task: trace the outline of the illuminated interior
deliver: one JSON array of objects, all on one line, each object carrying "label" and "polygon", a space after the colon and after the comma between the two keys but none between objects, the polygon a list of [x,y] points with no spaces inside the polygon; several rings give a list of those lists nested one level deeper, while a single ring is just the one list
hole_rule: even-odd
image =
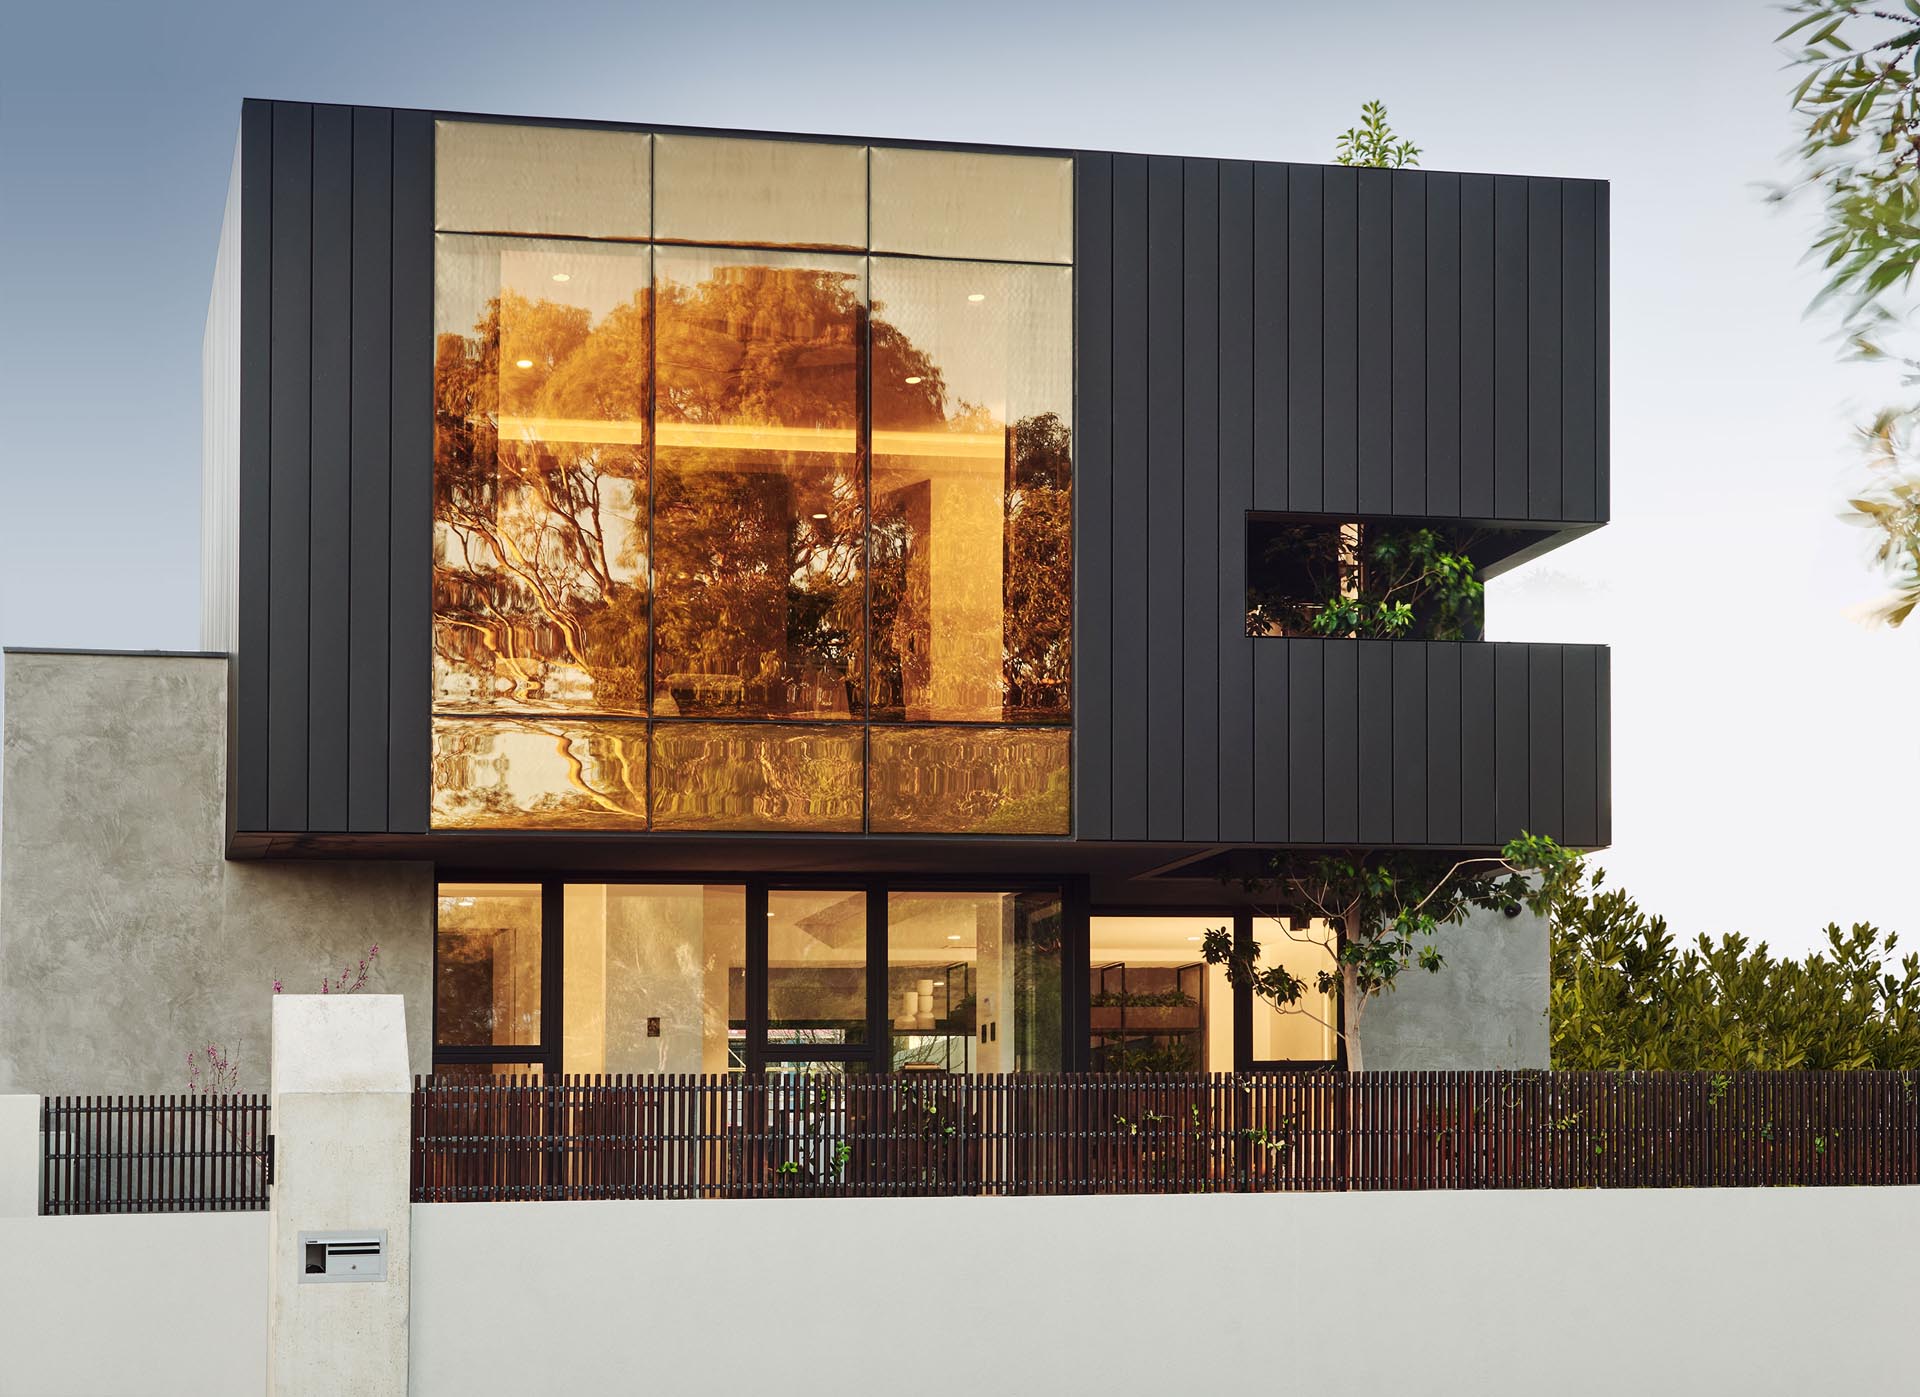
[{"label": "illuminated interior", "polygon": [[1071,166],[1066,158],[891,150],[808,142],[439,123],[436,265],[433,822],[436,829],[780,830],[1059,835],[1070,832],[1072,379]]}]

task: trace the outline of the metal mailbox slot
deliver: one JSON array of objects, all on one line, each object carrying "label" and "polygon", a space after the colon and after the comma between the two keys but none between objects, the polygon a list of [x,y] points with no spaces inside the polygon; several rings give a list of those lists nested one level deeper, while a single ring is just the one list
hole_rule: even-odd
[{"label": "metal mailbox slot", "polygon": [[299,1232],[300,1282],[350,1282],[383,1281],[387,1279],[387,1233],[383,1230],[375,1232]]}]

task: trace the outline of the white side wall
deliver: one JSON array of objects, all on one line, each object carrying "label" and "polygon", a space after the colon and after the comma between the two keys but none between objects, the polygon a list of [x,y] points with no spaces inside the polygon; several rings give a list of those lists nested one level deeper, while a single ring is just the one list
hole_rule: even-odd
[{"label": "white side wall", "polygon": [[0,1219],[0,1392],[12,1397],[119,1397],[258,1397],[266,1389],[267,1214],[245,1213]]},{"label": "white side wall", "polygon": [[784,1394],[1179,1393],[1284,1390],[1327,1394],[1472,1393],[1479,1397],[1672,1392],[1766,1394],[1913,1392],[1920,1376],[1908,1334],[1920,1300],[1920,1271],[1905,1240],[1920,1236],[1920,1188],[1077,1198],[414,1205],[412,1392],[779,1392]]}]

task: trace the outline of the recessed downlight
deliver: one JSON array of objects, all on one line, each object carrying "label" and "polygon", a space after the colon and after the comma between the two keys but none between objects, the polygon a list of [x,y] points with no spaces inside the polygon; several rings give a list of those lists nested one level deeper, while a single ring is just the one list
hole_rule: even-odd
[{"label": "recessed downlight", "polygon": [[530,369],[533,365],[533,360],[524,358],[516,361],[516,367],[523,369]]},{"label": "recessed downlight", "polygon": [[922,376],[916,375],[905,377],[904,382],[909,385],[915,385],[920,384],[923,380]]},{"label": "recessed downlight", "polygon": [[552,281],[559,283],[565,283],[571,280],[570,274],[565,272],[556,272],[552,274]]},{"label": "recessed downlight", "polygon": [[986,298],[984,293],[974,292],[976,293],[969,293],[967,297],[968,301],[976,303],[983,302]]},{"label": "recessed downlight", "polygon": [[812,513],[811,518],[816,521],[824,521],[828,519],[828,514],[822,512]]}]

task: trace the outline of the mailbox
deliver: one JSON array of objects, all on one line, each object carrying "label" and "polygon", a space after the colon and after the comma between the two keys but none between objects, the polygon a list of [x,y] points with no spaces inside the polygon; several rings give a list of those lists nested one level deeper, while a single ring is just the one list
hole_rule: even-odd
[{"label": "mailbox", "polygon": [[383,1230],[352,1232],[299,1232],[298,1237],[302,1282],[352,1282],[383,1281],[387,1280],[387,1233]]}]

